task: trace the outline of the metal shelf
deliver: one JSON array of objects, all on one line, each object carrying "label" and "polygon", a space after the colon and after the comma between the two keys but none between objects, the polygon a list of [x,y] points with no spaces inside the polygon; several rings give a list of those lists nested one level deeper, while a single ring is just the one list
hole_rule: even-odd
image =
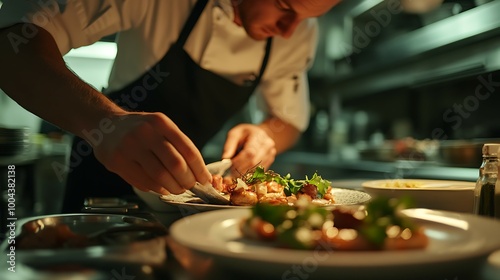
[{"label": "metal shelf", "polygon": [[362,57],[362,64],[345,73],[334,73],[328,80],[333,93],[340,94],[345,100],[401,87],[414,87],[496,71],[500,70],[500,36],[500,16],[500,1],[493,1],[462,13],[378,43],[363,50]]},{"label": "metal shelf", "polygon": [[478,168],[466,168],[440,165],[439,163],[430,162],[408,161],[386,162],[381,162],[358,160],[347,160],[335,159],[326,154],[302,152],[293,152],[285,153],[277,157],[275,163],[272,168],[281,173],[286,172],[311,174],[320,169],[323,177],[333,178],[337,178],[341,177],[355,179],[360,177],[367,178],[409,178],[432,179],[469,181],[476,181],[478,177]]}]

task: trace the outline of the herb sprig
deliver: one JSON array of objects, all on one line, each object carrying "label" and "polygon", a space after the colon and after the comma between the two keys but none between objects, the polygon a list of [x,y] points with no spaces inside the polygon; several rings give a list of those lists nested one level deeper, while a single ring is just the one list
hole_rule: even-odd
[{"label": "herb sprig", "polygon": [[331,186],[331,182],[322,178],[321,176],[316,173],[315,172],[310,180],[306,175],[306,178],[302,180],[296,180],[292,178],[290,174],[283,176],[271,170],[265,171],[263,167],[258,166],[253,170],[249,171],[242,176],[242,180],[248,185],[254,184],[262,182],[271,182],[273,181],[285,187],[284,191],[287,195],[296,194],[302,189],[302,187],[309,184],[317,187],[318,193],[319,198],[322,198],[326,193],[327,189]]}]

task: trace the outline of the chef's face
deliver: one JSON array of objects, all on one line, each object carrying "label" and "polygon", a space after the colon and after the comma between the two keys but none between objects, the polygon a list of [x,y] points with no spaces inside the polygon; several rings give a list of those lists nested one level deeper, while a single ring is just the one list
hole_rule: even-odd
[{"label": "chef's face", "polygon": [[340,2],[340,0],[232,0],[235,12],[235,23],[244,27],[249,36],[257,40],[262,40],[274,36],[280,36],[287,38],[291,36],[298,25],[302,20],[312,17],[317,17],[325,13],[334,6]]}]

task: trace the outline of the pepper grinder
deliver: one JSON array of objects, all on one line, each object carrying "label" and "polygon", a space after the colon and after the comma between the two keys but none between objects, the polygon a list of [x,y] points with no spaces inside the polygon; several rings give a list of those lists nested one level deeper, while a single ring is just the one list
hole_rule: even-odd
[{"label": "pepper grinder", "polygon": [[499,168],[500,143],[488,143],[483,145],[482,151],[483,161],[479,170],[479,177],[476,184],[474,194],[474,213],[478,215],[496,218],[496,219],[500,219],[500,184],[498,180]]}]

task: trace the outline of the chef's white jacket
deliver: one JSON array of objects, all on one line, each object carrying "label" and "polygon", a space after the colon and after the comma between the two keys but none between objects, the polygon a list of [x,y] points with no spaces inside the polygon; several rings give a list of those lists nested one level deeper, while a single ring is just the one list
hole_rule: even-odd
[{"label": "chef's white jacket", "polygon": [[[117,53],[110,76],[107,91],[120,89],[140,76],[157,63],[166,53],[170,45],[175,42],[196,0],[4,0],[0,12],[0,28],[23,22],[33,23],[47,30],[54,38],[62,55],[75,48],[92,44],[105,36],[117,33]],[[258,102],[263,110],[293,125],[303,132],[307,128],[309,119],[309,93],[306,72],[313,59],[317,42],[317,20],[309,19],[301,23],[291,38],[285,39],[277,36],[274,40],[269,62],[257,92]],[[184,47],[191,57],[202,67],[227,78],[237,83],[241,83],[253,75],[258,74],[264,55],[266,41],[256,41],[247,36],[243,28],[233,22],[233,8],[229,0],[210,0]],[[27,29],[23,39],[29,39],[32,35]],[[21,44],[23,40],[15,42]]]}]

